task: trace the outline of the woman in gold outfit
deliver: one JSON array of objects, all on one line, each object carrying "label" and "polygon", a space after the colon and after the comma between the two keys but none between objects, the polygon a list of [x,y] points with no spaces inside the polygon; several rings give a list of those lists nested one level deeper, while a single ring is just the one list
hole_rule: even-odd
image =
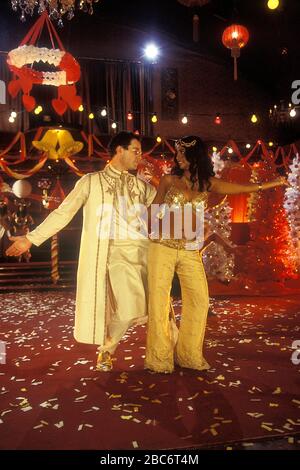
[{"label": "woman in gold outfit", "polygon": [[[195,136],[189,136],[176,141],[175,165],[171,175],[162,176],[157,194],[151,206],[151,220],[159,220],[158,227],[150,236],[151,240],[148,255],[149,314],[147,336],[145,368],[156,372],[171,373],[174,369],[174,363],[182,367],[200,370],[208,369],[209,365],[203,357],[203,345],[209,301],[208,288],[201,257],[201,248],[203,248],[203,238],[200,242],[196,235],[193,240],[186,235],[187,218],[183,216],[183,209],[189,209],[192,219],[191,223],[194,229],[197,219],[197,214],[203,214],[203,210],[207,207],[208,192],[215,192],[221,194],[233,194],[254,192],[287,184],[286,180],[281,177],[273,181],[260,184],[238,184],[226,182],[214,176],[212,163],[202,140]],[[178,335],[174,335],[172,323],[169,319],[170,293],[174,272],[178,273],[182,295],[182,309],[180,326]],[[166,212],[165,208],[170,209],[169,220],[169,234],[165,233],[162,227]],[[181,219],[175,216],[176,208],[181,210]],[[178,220],[182,221],[178,229]]]}]

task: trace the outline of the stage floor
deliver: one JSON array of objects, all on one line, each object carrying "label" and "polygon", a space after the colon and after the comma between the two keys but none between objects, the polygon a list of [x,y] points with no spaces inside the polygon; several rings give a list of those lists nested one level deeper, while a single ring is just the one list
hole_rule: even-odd
[{"label": "stage floor", "polygon": [[[145,327],[133,328],[118,347],[113,373],[101,373],[94,371],[96,347],[76,343],[72,336],[75,294],[69,291],[31,292],[0,294],[1,319],[0,340],[6,343],[6,364],[0,364],[0,449],[173,449],[222,447],[226,449],[237,443],[246,449],[257,448],[258,441],[278,437],[290,444],[300,443],[300,365],[293,364],[292,359],[294,341],[300,341],[300,297],[236,297],[212,300],[213,310],[218,315],[209,317],[205,342],[205,357],[211,365],[210,371],[200,372],[179,368],[171,375],[153,374],[143,369],[143,358],[145,351]],[[175,310],[179,314],[181,301],[175,301]]]}]

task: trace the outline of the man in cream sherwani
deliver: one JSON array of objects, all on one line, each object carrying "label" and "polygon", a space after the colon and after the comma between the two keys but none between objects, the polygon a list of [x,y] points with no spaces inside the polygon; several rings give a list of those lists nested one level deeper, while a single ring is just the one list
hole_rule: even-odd
[{"label": "man in cream sherwani", "polygon": [[56,209],[33,231],[22,237],[10,237],[14,242],[5,253],[10,256],[18,256],[29,249],[32,244],[38,246],[66,226],[83,205],[83,221],[77,278],[76,307],[74,337],[79,342],[100,345],[97,366],[98,370],[107,371],[112,369],[111,356],[128,327],[145,322],[147,318],[147,258],[148,242],[146,220],[142,213],[151,203],[156,193],[156,189],[127,171],[136,170],[142,154],[140,140],[135,134],[128,132],[121,132],[112,139],[109,147],[112,159],[103,171],[87,174],[81,178],[60,206]]}]

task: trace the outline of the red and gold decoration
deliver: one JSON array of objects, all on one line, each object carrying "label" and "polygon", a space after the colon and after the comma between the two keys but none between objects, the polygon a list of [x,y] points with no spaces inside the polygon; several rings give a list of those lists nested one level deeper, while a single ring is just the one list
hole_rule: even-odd
[{"label": "red and gold decoration", "polygon": [[[13,78],[8,85],[8,92],[14,99],[21,91],[23,94],[22,99],[25,109],[30,113],[36,106],[36,101],[34,97],[30,95],[33,85],[45,85],[58,87],[58,97],[51,100],[51,103],[53,108],[57,114],[62,115],[66,112],[68,108],[76,112],[82,103],[82,99],[77,94],[75,83],[80,79],[81,72],[79,64],[76,60],[70,53],[66,51],[46,11],[45,11],[30,30],[21,43],[19,47],[10,51],[7,57],[7,63],[10,70],[13,74]],[[35,45],[45,25],[47,26],[53,48],[39,47]],[[55,67],[59,70],[55,72],[44,72],[33,69],[33,63],[41,61]],[[54,38],[57,40],[58,48],[54,47]]]},{"label": "red and gold decoration", "polygon": [[286,188],[285,195],[284,206],[287,216],[291,232],[291,235],[294,247],[296,251],[298,272],[300,272],[300,159],[299,154],[296,154],[289,168],[288,179],[290,186]]},{"label": "red and gold decoration", "polygon": [[[81,151],[84,145],[81,141],[74,141],[74,140],[70,132],[66,130],[47,130],[42,139],[38,141],[34,140],[32,143],[33,146],[47,155],[49,159],[53,159],[53,160],[69,158],[70,156],[75,154]],[[60,147],[57,149],[57,145]]]},{"label": "red and gold decoration", "polygon": [[222,36],[222,41],[225,47],[231,49],[231,55],[234,60],[234,80],[237,80],[237,58],[240,57],[240,50],[248,43],[249,39],[249,33],[248,29],[244,26],[236,24],[233,24],[225,29]]},{"label": "red and gold decoration", "polygon": [[[257,198],[252,205],[252,219],[250,223],[250,240],[247,245],[243,260],[244,271],[247,276],[256,281],[277,281],[281,282],[287,279],[292,279],[297,277],[296,256],[296,251],[293,245],[286,213],[283,206],[284,200],[284,187],[276,187],[264,192],[259,192]],[[258,162],[255,167],[255,178],[260,182],[270,181],[276,179],[276,174],[275,167],[269,162]]]}]

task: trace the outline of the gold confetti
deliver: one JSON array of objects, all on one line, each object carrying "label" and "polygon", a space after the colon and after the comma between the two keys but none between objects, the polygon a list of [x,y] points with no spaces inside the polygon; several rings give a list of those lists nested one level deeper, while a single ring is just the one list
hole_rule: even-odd
[{"label": "gold confetti", "polygon": [[30,406],[26,406],[28,407],[21,407],[21,410],[25,412],[32,410],[32,407]]},{"label": "gold confetti", "polygon": [[261,424],[261,427],[264,429],[269,430],[267,431],[271,431],[274,430],[270,427],[264,424]]},{"label": "gold confetti", "polygon": [[196,393],[192,396],[187,398],[187,400],[192,400],[196,398],[197,396],[198,398],[199,392],[198,392]]},{"label": "gold confetti", "polygon": [[64,426],[64,422],[63,421],[59,421],[61,422],[54,424],[55,427],[60,428]]},{"label": "gold confetti", "polygon": [[177,420],[182,418],[182,415],[179,415],[175,417],[174,420]]},{"label": "gold confetti", "polygon": [[297,425],[297,423],[295,423],[292,419],[288,418],[287,421],[293,425]]},{"label": "gold confetti", "polygon": [[255,412],[253,413],[247,412],[247,416],[248,415],[255,418],[259,418],[263,416],[264,416],[264,414]]}]

